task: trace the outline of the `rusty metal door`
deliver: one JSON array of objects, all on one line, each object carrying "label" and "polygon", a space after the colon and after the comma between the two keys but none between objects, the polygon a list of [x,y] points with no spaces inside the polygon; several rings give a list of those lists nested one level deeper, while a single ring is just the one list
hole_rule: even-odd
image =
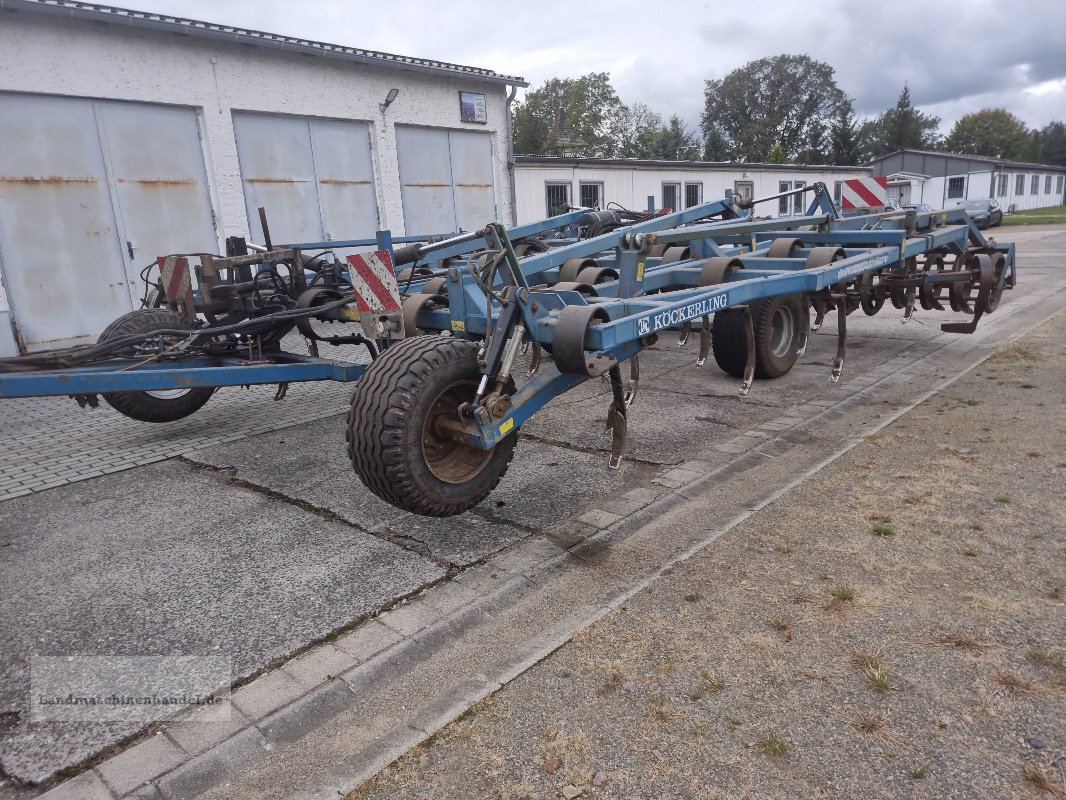
[{"label": "rusty metal door", "polygon": [[240,166],[252,239],[262,243],[263,237],[258,212],[259,206],[266,209],[272,241],[278,243],[372,237],[379,226],[370,145],[369,126],[365,124],[256,114],[234,114],[234,121]]},{"label": "rusty metal door", "polygon": [[0,264],[19,339],[19,349],[29,352],[93,342],[108,324],[134,307],[141,293],[139,271],[158,256],[173,252],[214,251],[217,245],[195,110],[42,96],[0,94],[0,217]]},{"label": "rusty metal door", "polygon": [[207,185],[198,121],[194,110],[136,104],[100,103],[97,110],[104,136],[105,150],[114,188],[120,227],[126,237],[121,243],[132,268],[135,291],[141,290],[136,284],[138,273],[159,256],[177,253],[217,252],[218,243]]},{"label": "rusty metal door", "polygon": [[458,228],[455,210],[448,131],[436,129],[396,126],[397,155],[401,182],[405,235],[424,235],[455,232]]},{"label": "rusty metal door", "polygon": [[396,126],[397,149],[406,235],[445,233],[481,227],[496,218],[491,135],[479,132]]},{"label": "rusty metal door", "polygon": [[457,223],[464,230],[479,228],[497,219],[494,185],[491,136],[487,133],[468,131],[449,131],[449,144]]},{"label": "rusty metal door", "polygon": [[272,240],[276,243],[319,240],[323,238],[314,167],[308,125],[306,119],[234,113],[234,127],[252,241],[262,243],[264,239],[257,210],[260,206],[266,209]]},{"label": "rusty metal door", "polygon": [[324,240],[336,240],[373,238],[379,225],[373,166],[371,155],[369,125],[317,120],[310,121],[311,140],[318,186],[319,205],[321,209]]},{"label": "rusty metal door", "polygon": [[96,111],[92,102],[59,98],[0,94],[0,225],[0,266],[18,333],[20,350],[35,351],[93,342],[105,326],[132,307],[131,294],[97,126]]}]

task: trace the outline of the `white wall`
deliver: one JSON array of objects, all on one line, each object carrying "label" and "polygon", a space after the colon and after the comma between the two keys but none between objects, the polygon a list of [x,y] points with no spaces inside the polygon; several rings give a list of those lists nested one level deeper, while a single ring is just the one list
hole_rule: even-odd
[{"label": "white wall", "polygon": [[[575,166],[526,164],[519,162],[515,169],[515,180],[518,223],[525,224],[544,218],[547,214],[545,184],[551,182],[567,182],[571,184],[571,202],[577,206],[579,199],[579,183],[586,181],[603,183],[603,204],[613,201],[632,210],[646,210],[648,195],[654,195],[656,207],[662,207],[662,183],[681,183],[681,200],[684,204],[684,183],[702,182],[704,202],[724,198],[726,190],[733,191],[736,180],[754,182],[754,198],[778,193],[780,181],[806,180],[808,186],[822,180],[832,193],[835,181],[868,175],[870,171],[864,167],[845,172],[800,171],[783,166],[779,169],[766,168],[746,169],[741,164],[734,168],[681,168],[622,165]],[[760,216],[777,216],[778,208],[775,201],[756,207],[756,214]]]},{"label": "white wall", "polygon": [[[1058,180],[1060,174],[1036,171],[1022,172],[1007,172],[1006,194],[999,193],[998,178],[1001,173],[996,171],[995,198],[1006,213],[1013,205],[1017,211],[1042,208],[1063,204],[1063,192],[1058,190]],[[937,209],[951,209],[958,204],[959,198],[947,198],[948,182],[951,177],[964,177],[965,199],[981,199],[990,197],[990,189],[992,185],[992,173],[986,170],[959,176],[933,177],[923,181],[912,181],[912,202],[925,202]],[[1024,175],[1024,193],[1016,194],[1016,180],[1018,175]],[[1037,194],[1031,193],[1031,182],[1034,174],[1040,176]],[[1048,174],[1051,178],[1050,191],[1045,191]]]},{"label": "white wall", "polygon": [[[506,87],[464,76],[444,77],[412,71],[350,63],[189,36],[19,12],[0,12],[0,90],[169,104],[196,108],[202,119],[204,153],[213,207],[219,222],[219,248],[227,236],[249,234],[231,111],[250,111],[362,121],[371,127],[380,228],[404,233],[394,125],[405,124],[491,132],[498,219],[511,222],[510,183],[506,168]],[[460,123],[459,89],[486,94],[488,125]],[[7,300],[0,284],[0,328],[9,331]],[[399,88],[399,95],[383,115],[378,108],[391,88]],[[42,220],[40,224],[63,224],[63,220]]]}]

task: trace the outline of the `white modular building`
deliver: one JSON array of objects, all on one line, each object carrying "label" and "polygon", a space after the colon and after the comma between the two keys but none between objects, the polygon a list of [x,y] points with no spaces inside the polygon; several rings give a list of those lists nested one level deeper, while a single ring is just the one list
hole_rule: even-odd
[{"label": "white modular building", "polygon": [[1005,212],[1029,210],[1058,205],[1066,202],[1066,167],[1058,165],[1036,164],[969,155],[905,149],[887,155],[869,162],[875,176],[887,176],[889,196],[903,203],[926,203],[937,209],[954,208],[961,200],[995,198]]},{"label": "white modular building", "polygon": [[[764,197],[823,182],[839,201],[841,181],[870,175],[870,168],[812,165],[674,161],[564,157],[517,156],[515,160],[515,186],[518,223],[522,224],[560,213],[568,205],[603,209],[611,202],[632,210],[645,210],[650,207],[678,210],[735,194],[745,199]],[[792,216],[804,213],[811,200],[811,194],[774,200],[756,207],[757,216]]]},{"label": "white modular building", "polygon": [[258,209],[265,208],[273,243],[314,242],[372,238],[379,229],[398,235],[446,233],[513,219],[509,105],[525,80],[488,70],[69,0],[0,0],[0,356],[92,342],[109,322],[140,304],[140,270],[169,253],[222,252],[226,237],[237,235],[263,242]]}]

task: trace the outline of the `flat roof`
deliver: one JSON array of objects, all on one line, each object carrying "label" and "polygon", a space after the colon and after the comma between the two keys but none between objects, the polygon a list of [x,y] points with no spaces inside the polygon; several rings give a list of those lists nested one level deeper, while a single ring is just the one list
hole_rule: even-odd
[{"label": "flat roof", "polygon": [[463,77],[484,82],[523,86],[529,86],[525,78],[497,73],[491,70],[445,62],[380,52],[173,16],[72,0],[0,0],[0,10],[8,10],[57,15],[100,23],[123,25],[215,39],[285,51],[317,55],[345,61],[452,77]]},{"label": "flat roof", "polygon": [[1066,166],[1060,165],[1025,162],[993,158],[987,156],[904,148],[871,160],[869,166],[875,164],[898,155],[914,154],[924,156],[948,158],[984,163],[997,166],[1018,169],[1025,171],[1066,171]]},{"label": "flat roof", "polygon": [[869,165],[853,166],[783,164],[754,162],[722,162],[611,158],[594,158],[559,156],[537,156],[524,155],[515,157],[516,165],[555,167],[631,167],[655,169],[676,169],[716,171],[758,169],[785,171],[816,172],[845,172],[850,173],[871,171]]}]

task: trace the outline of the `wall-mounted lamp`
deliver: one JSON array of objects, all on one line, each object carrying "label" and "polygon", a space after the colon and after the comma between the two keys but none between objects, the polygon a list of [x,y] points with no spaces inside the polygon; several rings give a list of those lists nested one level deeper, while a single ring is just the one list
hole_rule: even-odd
[{"label": "wall-mounted lamp", "polygon": [[379,104],[379,108],[383,114],[389,106],[393,103],[397,96],[399,90],[393,87],[388,93],[384,103]]}]

